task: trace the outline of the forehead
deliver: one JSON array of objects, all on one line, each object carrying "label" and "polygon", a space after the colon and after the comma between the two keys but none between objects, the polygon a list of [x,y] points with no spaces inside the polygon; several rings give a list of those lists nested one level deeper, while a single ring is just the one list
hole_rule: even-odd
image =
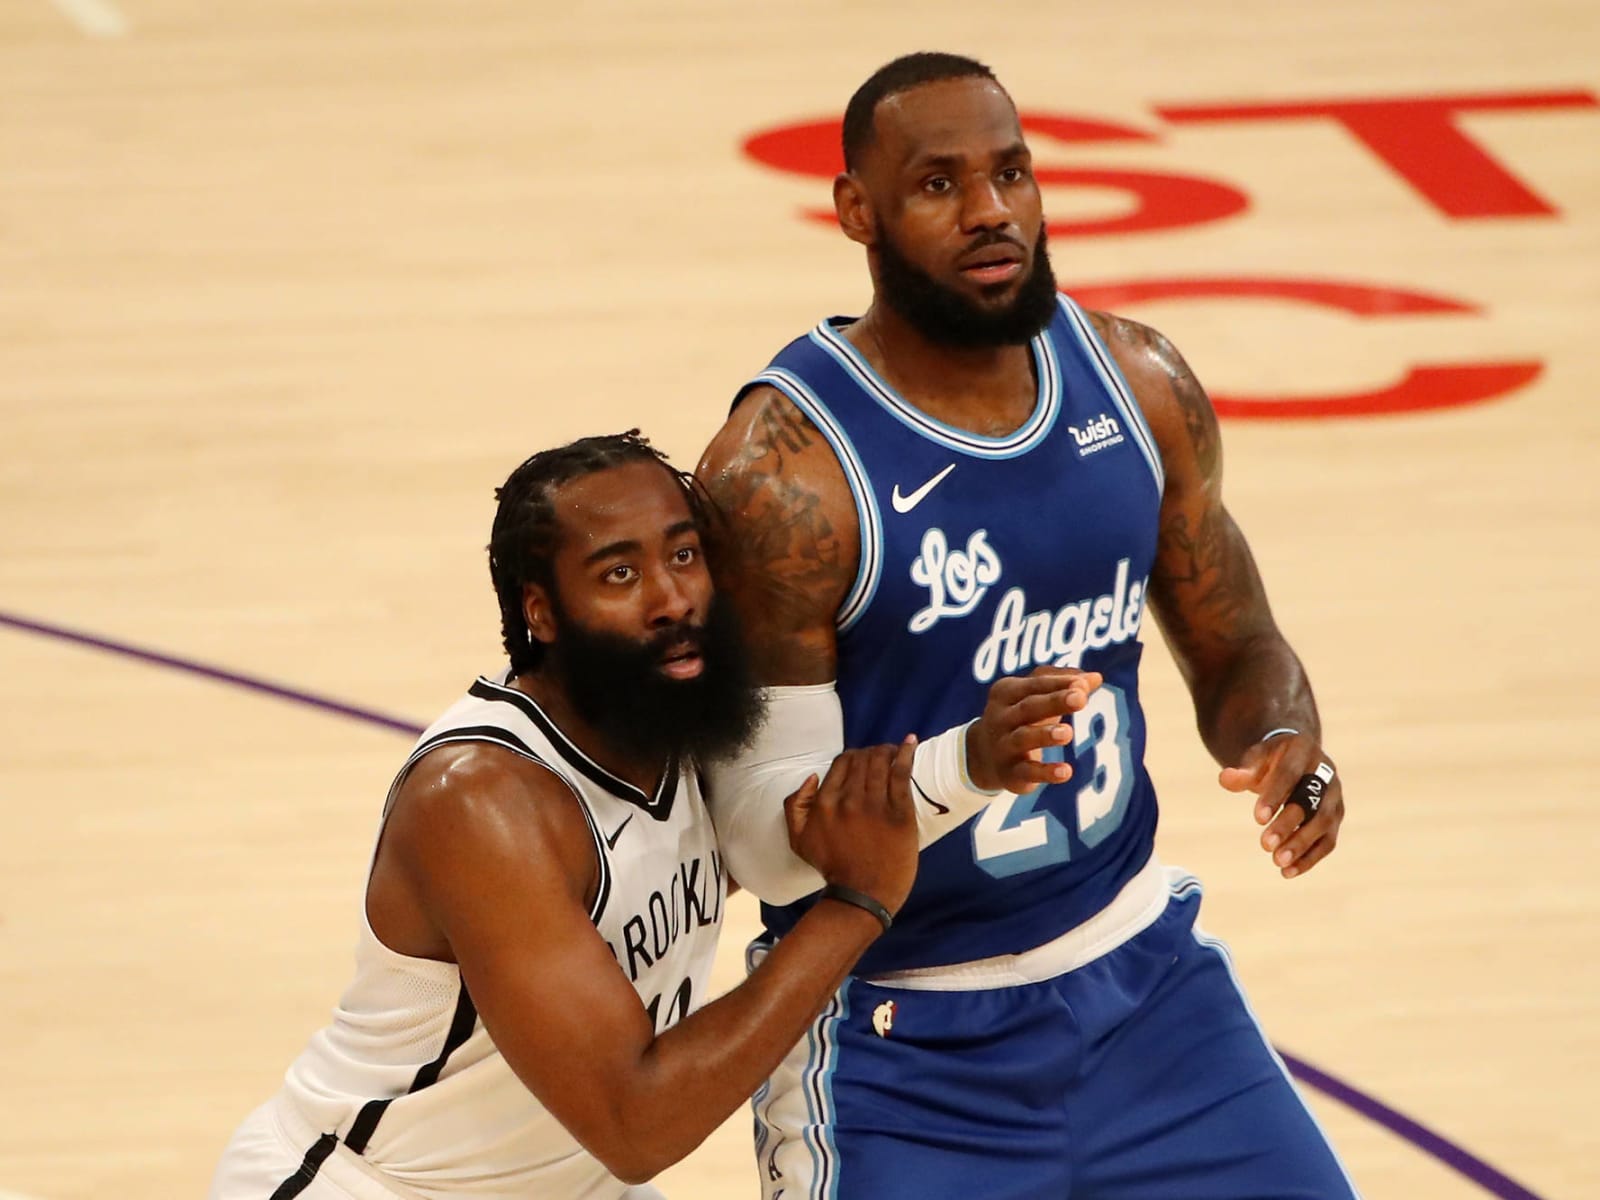
[{"label": "forehead", "polygon": [[693,518],[682,488],[664,466],[645,460],[597,470],[554,488],[551,499],[561,534],[561,553],[572,551],[584,555],[600,547],[619,541],[647,542],[660,537],[666,529]]},{"label": "forehead", "polygon": [[924,156],[981,157],[1002,151],[1023,140],[1016,109],[1007,95],[994,81],[978,76],[924,84],[884,98],[874,112],[874,140],[867,153],[869,161],[875,157],[893,170]]}]

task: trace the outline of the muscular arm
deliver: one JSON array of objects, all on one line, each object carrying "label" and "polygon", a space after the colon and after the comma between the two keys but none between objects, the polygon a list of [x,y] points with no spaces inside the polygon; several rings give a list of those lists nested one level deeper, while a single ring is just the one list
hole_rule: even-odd
[{"label": "muscular arm", "polygon": [[421,761],[401,789],[386,828],[369,889],[369,912],[378,935],[396,951],[455,962],[494,1043],[525,1085],[591,1153],[624,1182],[641,1182],[687,1154],[753,1093],[794,1043],[880,928],[873,916],[843,905],[818,905],[745,983],[657,1037],[646,1009],[587,915],[596,875],[593,846],[576,800],[555,775],[495,747],[442,748]]},{"label": "muscular arm", "polygon": [[[720,510],[723,527],[714,541],[712,562],[721,590],[732,599],[743,622],[759,680],[771,686],[769,720],[753,746],[736,761],[711,764],[708,799],[725,859],[734,878],[767,903],[783,905],[799,900],[821,886],[820,876],[791,851],[784,835],[782,799],[843,749],[843,713],[832,685],[838,660],[834,618],[856,575],[861,537],[854,501],[833,449],[794,404],[775,388],[759,388],[748,394],[706,451],[696,473]],[[1071,773],[1064,764],[1040,762],[1039,748],[1070,739],[1070,725],[1051,728],[1051,721],[1080,708],[1100,678],[1066,671],[1039,672],[1026,680],[998,680],[980,719],[925,741],[916,749],[917,839],[923,848],[961,825],[1005,789],[1030,790],[1042,782],[1060,782]]]},{"label": "muscular arm", "polygon": [[764,386],[748,394],[707,448],[696,473],[727,522],[716,541],[713,557],[719,591],[731,600],[742,621],[760,682],[773,686],[827,683],[834,678],[836,665],[835,616],[856,576],[860,545],[857,513],[845,477],[831,447],[798,408],[778,390]]},{"label": "muscular arm", "polygon": [[1151,604],[1194,700],[1200,735],[1215,758],[1226,767],[1238,763],[1244,751],[1270,730],[1287,726],[1320,740],[1320,725],[1309,681],[1298,658],[1276,626],[1251,551],[1222,500],[1222,449],[1216,416],[1207,395],[1179,353],[1165,337],[1145,326],[1106,313],[1091,314],[1134,392],[1156,437],[1166,474],[1156,562],[1150,583]]}]

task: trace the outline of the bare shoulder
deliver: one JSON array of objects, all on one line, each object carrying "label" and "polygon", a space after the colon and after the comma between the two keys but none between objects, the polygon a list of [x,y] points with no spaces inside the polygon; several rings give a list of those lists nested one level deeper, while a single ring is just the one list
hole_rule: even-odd
[{"label": "bare shoulder", "polygon": [[1190,469],[1206,479],[1221,469],[1220,433],[1214,407],[1189,365],[1173,343],[1154,328],[1111,313],[1092,311],[1087,314],[1120,368],[1156,438],[1169,474]]},{"label": "bare shoulder", "polygon": [[774,684],[818,683],[833,678],[833,618],[854,580],[859,556],[860,534],[854,501],[836,454],[818,429],[788,397],[773,387],[758,387],[746,395],[705,451],[696,473],[716,507],[722,527],[715,542],[717,580],[743,618],[762,681]]},{"label": "bare shoulder", "polygon": [[539,862],[562,870],[547,870],[546,878],[566,878],[572,890],[586,893],[595,873],[591,840],[578,800],[566,782],[548,768],[500,746],[476,742],[442,746],[423,757],[408,774],[396,796],[384,830],[382,852],[393,855],[404,872],[428,890],[446,892],[482,873],[503,870],[521,871]]}]

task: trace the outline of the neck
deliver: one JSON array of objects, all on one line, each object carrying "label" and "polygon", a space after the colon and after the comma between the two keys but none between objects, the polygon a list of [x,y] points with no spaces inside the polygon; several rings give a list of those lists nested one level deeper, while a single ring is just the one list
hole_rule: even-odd
[{"label": "neck", "polygon": [[517,675],[508,685],[533,698],[569,740],[609,773],[649,794],[655,790],[665,769],[665,763],[639,760],[638,756],[619,751],[576,711],[560,682],[544,671],[534,671]]},{"label": "neck", "polygon": [[930,340],[878,297],[865,314],[843,334],[902,398],[931,415],[974,432],[1007,433],[1021,424],[1032,411],[1037,389],[1031,350],[1027,345],[955,347]]}]

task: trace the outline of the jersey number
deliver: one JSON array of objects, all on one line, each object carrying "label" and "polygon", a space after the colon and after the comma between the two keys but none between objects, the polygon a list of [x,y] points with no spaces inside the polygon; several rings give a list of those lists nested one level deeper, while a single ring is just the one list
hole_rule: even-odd
[{"label": "jersey number", "polygon": [[662,995],[655,996],[646,1007],[651,1023],[658,1035],[688,1014],[692,995],[692,980],[686,977],[668,1002],[664,1022],[660,1018]]},{"label": "jersey number", "polygon": [[[1133,787],[1134,777],[1126,698],[1121,688],[1104,683],[1090,695],[1088,705],[1073,716],[1077,836],[1086,848],[1093,849],[1121,825]],[[972,826],[974,860],[983,871],[999,879],[1070,860],[1072,851],[1067,829],[1054,813],[1033,810],[1044,788],[993,802]],[[1045,761],[1065,761],[1064,747],[1045,750]]]}]

